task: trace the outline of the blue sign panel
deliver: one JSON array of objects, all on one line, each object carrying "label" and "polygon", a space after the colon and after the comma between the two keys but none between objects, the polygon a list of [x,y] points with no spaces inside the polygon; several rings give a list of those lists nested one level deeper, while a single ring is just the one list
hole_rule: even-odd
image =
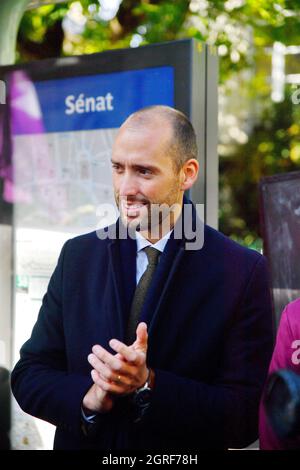
[{"label": "blue sign panel", "polygon": [[[30,100],[24,98],[23,102],[28,104],[20,109],[20,96],[14,113],[12,130],[14,135],[72,131],[96,129],[118,128],[131,113],[143,107],[156,104],[174,106],[174,68],[166,66],[131,71],[94,75],[83,76],[43,81],[36,81],[24,87],[23,82],[21,94],[26,88],[27,94],[30,86]],[[17,94],[20,94],[20,87],[15,83],[19,89]],[[27,115],[27,120],[23,114]]]}]

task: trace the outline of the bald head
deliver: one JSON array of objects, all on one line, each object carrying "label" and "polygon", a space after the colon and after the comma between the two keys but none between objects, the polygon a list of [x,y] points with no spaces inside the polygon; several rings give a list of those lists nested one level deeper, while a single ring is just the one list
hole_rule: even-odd
[{"label": "bald head", "polygon": [[179,171],[187,160],[192,158],[197,159],[197,149],[196,136],[192,125],[186,116],[181,112],[170,107],[161,105],[157,105],[144,108],[130,115],[121,127],[121,130],[127,130],[138,133],[141,129],[158,127],[158,129],[165,128],[170,137],[167,140],[166,154],[172,158],[175,170]]}]

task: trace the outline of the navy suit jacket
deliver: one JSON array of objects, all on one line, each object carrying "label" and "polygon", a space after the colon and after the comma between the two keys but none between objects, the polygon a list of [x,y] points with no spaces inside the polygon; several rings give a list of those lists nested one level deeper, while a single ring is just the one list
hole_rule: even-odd
[{"label": "navy suit jacket", "polygon": [[[171,236],[160,259],[141,314],[141,320],[147,321],[149,334],[147,364],[155,370],[155,384],[150,408],[141,422],[134,423],[129,397],[117,398],[112,412],[98,416],[94,431],[86,437],[81,430],[81,404],[84,396],[93,383],[90,375],[91,367],[86,359],[93,345],[98,343],[111,352],[108,342],[111,338],[124,339],[129,311],[135,288],[136,260],[136,241],[132,239],[100,240],[95,232],[68,240],[63,247],[30,339],[22,346],[20,359],[12,373],[12,390],[22,409],[57,426],[54,448],[59,449],[167,449],[236,448],[246,446],[257,438],[257,422],[259,401],[272,350],[273,341],[270,292],[265,258],[258,253],[241,246],[209,227],[205,226],[204,246],[198,250],[185,250],[185,239],[177,240]],[[193,208],[193,223],[196,216]]]}]

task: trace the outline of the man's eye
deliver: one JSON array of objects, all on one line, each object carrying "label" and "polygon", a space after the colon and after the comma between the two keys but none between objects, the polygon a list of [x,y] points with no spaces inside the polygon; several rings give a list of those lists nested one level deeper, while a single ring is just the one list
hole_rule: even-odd
[{"label": "man's eye", "polygon": [[113,170],[118,171],[122,170],[121,169],[121,167],[119,165],[115,164],[112,165]]},{"label": "man's eye", "polygon": [[139,173],[141,173],[143,175],[150,175],[151,173],[151,171],[147,169],[141,168],[140,170],[139,168]]}]

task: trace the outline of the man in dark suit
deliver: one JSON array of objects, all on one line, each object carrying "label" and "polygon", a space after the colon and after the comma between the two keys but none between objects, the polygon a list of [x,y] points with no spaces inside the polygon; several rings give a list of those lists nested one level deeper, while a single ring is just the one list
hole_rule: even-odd
[{"label": "man in dark suit", "polygon": [[120,217],[117,223],[105,229],[68,240],[64,246],[53,274],[31,337],[21,348],[21,357],[12,374],[13,393],[24,411],[56,425],[55,449],[142,449],[146,450],[215,449],[245,447],[257,438],[257,416],[260,396],[272,350],[272,323],[266,260],[258,253],[240,246],[213,229],[200,223],[195,207],[184,195],[197,179],[198,169],[196,138],[191,124],[183,114],[171,108],[158,106],[139,111],[128,118],[119,130],[112,152],[113,184]]}]

